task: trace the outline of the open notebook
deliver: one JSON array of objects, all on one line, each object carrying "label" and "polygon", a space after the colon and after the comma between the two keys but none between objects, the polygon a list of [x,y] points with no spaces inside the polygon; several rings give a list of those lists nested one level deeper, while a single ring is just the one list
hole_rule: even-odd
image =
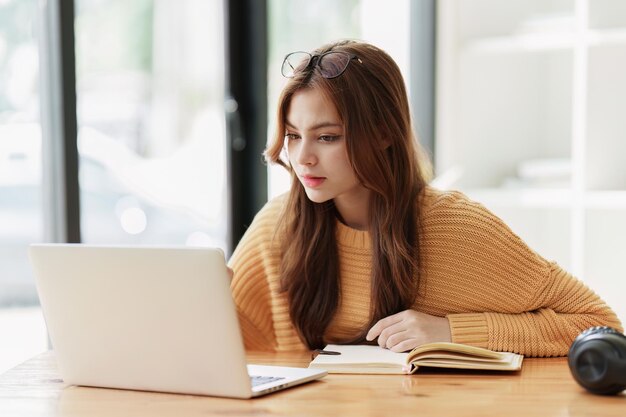
[{"label": "open notebook", "polygon": [[323,351],[332,354],[320,354],[310,363],[309,368],[324,369],[331,373],[360,373],[383,374],[408,374],[413,373],[420,367],[431,367],[482,370],[516,371],[521,369],[523,356],[518,354],[506,352],[497,352],[467,345],[443,342],[426,344],[418,347],[410,352],[398,353],[377,346],[361,345],[327,345]]}]

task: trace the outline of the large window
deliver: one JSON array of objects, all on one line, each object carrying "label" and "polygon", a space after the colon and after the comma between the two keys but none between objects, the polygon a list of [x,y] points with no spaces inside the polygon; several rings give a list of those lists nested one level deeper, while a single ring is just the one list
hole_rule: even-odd
[{"label": "large window", "polygon": [[[75,37],[79,172],[81,216],[81,240],[86,243],[212,246],[226,249],[228,217],[226,211],[226,164],[224,102],[224,9],[221,1],[189,0],[75,0]],[[2,266],[0,276],[0,372],[47,348],[47,338],[27,254],[28,244],[54,239],[43,232],[49,229],[43,195],[50,191],[42,180],[42,138],[54,137],[42,134],[41,114],[50,114],[48,101],[39,98],[49,82],[61,84],[47,65],[39,65],[40,57],[59,52],[48,50],[51,33],[44,33],[49,16],[42,11],[59,3],[34,0],[0,0],[0,262]]]},{"label": "large window", "polygon": [[20,304],[32,302],[34,293],[27,263],[27,255],[24,249],[27,243],[42,240],[41,163],[41,130],[39,121],[38,70],[38,49],[34,31],[37,23],[36,0],[5,2],[0,8],[0,262],[2,266],[0,304]]},{"label": "large window", "polygon": [[79,132],[78,143],[80,158],[81,219],[82,239],[85,243],[174,244],[226,247],[225,132],[223,110],[224,91],[223,8],[220,1],[187,0],[174,2],[166,0],[76,0],[77,109]]},{"label": "large window", "polygon": [[0,266],[0,332],[2,339],[0,346],[0,372],[45,348],[46,344],[45,328],[40,312],[36,307],[37,298],[27,256],[28,244],[41,241],[43,237],[43,216],[41,192],[41,131],[39,111],[39,70],[37,0],[5,0],[0,3]]}]

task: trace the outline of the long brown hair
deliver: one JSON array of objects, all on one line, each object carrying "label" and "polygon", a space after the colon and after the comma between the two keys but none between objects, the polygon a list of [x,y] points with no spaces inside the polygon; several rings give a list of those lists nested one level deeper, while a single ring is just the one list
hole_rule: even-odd
[{"label": "long brown hair", "polygon": [[[332,200],[321,204],[311,202],[287,161],[280,158],[284,144],[286,115],[293,95],[301,89],[320,89],[336,107],[344,127],[348,157],[359,180],[370,192],[368,229],[372,240],[371,300],[370,323],[410,307],[416,297],[419,253],[418,242],[419,196],[431,174],[428,159],[422,154],[412,129],[407,93],[399,68],[387,53],[370,44],[354,41],[342,41],[318,48],[313,55],[331,51],[343,51],[357,56],[341,76],[331,79],[324,79],[314,66],[299,72],[286,84],[279,99],[276,135],[265,153],[266,160],[284,166],[292,175],[291,188],[279,226],[281,238],[281,284],[288,297],[290,317],[301,336],[311,349],[323,347],[325,331],[337,309],[339,301],[339,263],[335,235],[336,211]],[[367,329],[353,340],[362,339]]]}]

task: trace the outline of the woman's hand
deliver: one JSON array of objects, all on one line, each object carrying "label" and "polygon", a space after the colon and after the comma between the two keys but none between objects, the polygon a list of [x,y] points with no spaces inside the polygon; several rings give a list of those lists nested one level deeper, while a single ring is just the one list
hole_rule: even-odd
[{"label": "woman's hand", "polygon": [[447,318],[438,317],[426,314],[409,309],[382,319],[377,322],[369,331],[366,337],[368,341],[374,340],[378,336],[378,343],[381,347],[390,349],[395,352],[402,352],[410,350],[420,345],[432,342],[450,342],[451,338],[450,327]]}]

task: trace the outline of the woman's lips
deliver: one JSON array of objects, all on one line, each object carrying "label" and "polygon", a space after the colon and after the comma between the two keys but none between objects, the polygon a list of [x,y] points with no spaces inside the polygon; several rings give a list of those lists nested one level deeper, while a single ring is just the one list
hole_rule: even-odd
[{"label": "woman's lips", "polygon": [[306,187],[311,188],[315,188],[319,186],[324,182],[326,178],[324,177],[306,176],[302,176],[302,181]]}]

